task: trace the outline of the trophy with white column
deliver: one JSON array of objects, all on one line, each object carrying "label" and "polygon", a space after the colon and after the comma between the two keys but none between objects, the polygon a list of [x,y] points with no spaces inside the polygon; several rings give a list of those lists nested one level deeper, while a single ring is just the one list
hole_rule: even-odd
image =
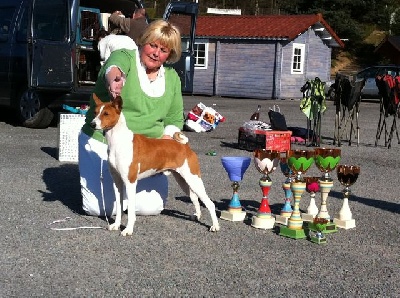
[{"label": "trophy with white column", "polygon": [[337,168],[337,175],[339,180],[341,184],[345,186],[343,192],[344,198],[342,207],[339,213],[338,218],[334,218],[334,222],[336,226],[344,229],[348,229],[355,228],[355,221],[352,217],[352,214],[349,205],[348,201],[351,194],[350,186],[354,184],[357,180],[360,173],[360,167],[352,165],[339,165]]},{"label": "trophy with white column", "polygon": [[260,205],[256,215],[252,219],[252,227],[263,229],[272,229],[276,219],[272,216],[270,206],[269,207],[268,194],[272,185],[272,181],[268,175],[275,170],[279,163],[280,152],[271,150],[261,149],[256,149],[254,152],[254,161],[256,169],[264,175],[259,179],[259,184],[261,188],[263,195]]}]

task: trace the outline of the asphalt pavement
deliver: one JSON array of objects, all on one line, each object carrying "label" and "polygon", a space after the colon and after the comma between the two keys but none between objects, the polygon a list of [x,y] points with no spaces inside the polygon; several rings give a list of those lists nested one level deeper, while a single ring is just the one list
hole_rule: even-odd
[{"label": "asphalt pavement", "polygon": [[[8,112],[3,110],[0,117],[0,158],[1,162],[0,185],[1,193],[0,206],[3,216],[0,225],[2,236],[0,243],[0,297],[271,297],[400,297],[399,198],[400,145],[395,134],[389,150],[386,146],[383,134],[375,147],[375,139],[379,117],[379,102],[361,102],[359,121],[360,138],[350,145],[344,140],[341,145],[342,155],[341,164],[360,165],[361,172],[357,182],[351,187],[352,195],[348,203],[356,223],[356,228],[327,234],[327,244],[319,245],[304,239],[296,240],[278,235],[277,229],[255,229],[250,224],[250,219],[257,212],[262,196],[258,181],[261,176],[252,162],[239,185],[240,202],[248,214],[244,222],[233,222],[220,219],[221,230],[216,234],[208,231],[212,219],[203,206],[203,216],[198,223],[189,216],[195,211],[189,199],[180,191],[176,183],[171,180],[169,198],[166,208],[160,216],[138,216],[132,237],[123,237],[118,232],[106,230],[106,219],[86,215],[82,212],[78,167],[76,163],[59,162],[58,157],[58,130],[56,125],[46,129],[36,130],[17,126]],[[268,122],[267,110],[277,103],[285,116],[288,126],[306,127],[306,117],[299,109],[299,101],[291,100],[279,101],[196,96],[184,96],[186,113],[199,102],[214,108],[227,119],[213,131],[205,133],[187,132],[192,148],[198,153],[205,185],[208,193],[217,206],[218,214],[226,209],[232,195],[231,183],[220,161],[222,156],[252,156],[252,152],[237,149],[238,128],[246,122],[260,103],[261,107],[261,120]],[[322,119],[321,147],[334,147],[335,106],[329,101]],[[273,182],[268,199],[274,214],[279,213],[284,201],[282,182],[286,179],[278,169],[270,175]],[[328,211],[332,218],[337,216],[343,204],[342,188],[333,171],[334,185],[327,199]],[[303,193],[299,209],[306,210],[310,198],[308,193]],[[306,175],[321,175],[314,165]],[[293,144],[292,148],[314,149],[301,144]],[[322,198],[319,192],[316,197],[318,207]],[[205,154],[210,151],[216,151],[216,156]],[[389,117],[388,126],[392,125],[393,118]],[[60,230],[50,228],[68,228]]]}]

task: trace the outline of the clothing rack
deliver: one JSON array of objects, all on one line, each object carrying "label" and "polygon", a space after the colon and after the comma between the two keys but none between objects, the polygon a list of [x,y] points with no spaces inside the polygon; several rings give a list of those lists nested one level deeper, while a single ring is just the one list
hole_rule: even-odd
[{"label": "clothing rack", "polygon": [[[375,145],[376,147],[383,132],[384,136],[384,141],[385,147],[391,148],[391,143],[393,136],[394,132],[396,132],[397,140],[400,145],[400,140],[398,131],[396,118],[397,120],[399,113],[400,89],[400,76],[394,77],[388,74],[376,77],[376,84],[378,88],[380,96],[380,115],[376,134]],[[393,119],[392,124],[390,128],[390,131],[388,130],[389,126],[387,122],[391,116]]]},{"label": "clothing rack", "polygon": [[308,80],[303,86],[300,90],[303,94],[303,98],[300,104],[300,110],[306,115],[307,119],[307,129],[306,146],[312,146],[319,147],[321,139],[321,127],[322,113],[326,110],[325,95],[325,82],[323,82],[317,77],[313,80]]},{"label": "clothing rack", "polygon": [[336,107],[334,140],[332,144],[340,146],[344,138],[348,141],[349,146],[351,146],[353,133],[357,142],[357,146],[359,146],[360,135],[359,118],[361,95],[361,91],[365,84],[365,79],[357,80],[353,77],[337,73],[336,76],[334,85],[335,91],[335,103]]}]

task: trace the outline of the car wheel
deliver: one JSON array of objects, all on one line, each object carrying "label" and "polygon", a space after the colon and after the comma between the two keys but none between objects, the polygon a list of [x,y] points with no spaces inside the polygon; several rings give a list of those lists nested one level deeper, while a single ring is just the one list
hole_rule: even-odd
[{"label": "car wheel", "polygon": [[43,101],[41,98],[40,94],[33,90],[29,89],[21,93],[19,97],[19,104],[17,108],[17,113],[20,120],[23,126],[31,128],[47,128],[50,124],[54,116],[54,114],[48,107],[44,105]]}]

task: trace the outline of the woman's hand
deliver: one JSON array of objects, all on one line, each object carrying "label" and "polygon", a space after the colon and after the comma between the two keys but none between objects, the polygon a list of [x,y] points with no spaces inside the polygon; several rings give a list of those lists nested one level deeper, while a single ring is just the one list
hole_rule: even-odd
[{"label": "woman's hand", "polygon": [[111,67],[106,74],[106,80],[108,84],[108,90],[111,96],[115,99],[116,97],[121,95],[121,92],[123,87],[125,83],[125,78],[123,77],[123,73],[120,71],[118,67]]},{"label": "woman's hand", "polygon": [[110,83],[109,88],[109,92],[115,100],[116,97],[121,95],[122,88],[124,85],[124,79],[120,76],[116,76]]}]

